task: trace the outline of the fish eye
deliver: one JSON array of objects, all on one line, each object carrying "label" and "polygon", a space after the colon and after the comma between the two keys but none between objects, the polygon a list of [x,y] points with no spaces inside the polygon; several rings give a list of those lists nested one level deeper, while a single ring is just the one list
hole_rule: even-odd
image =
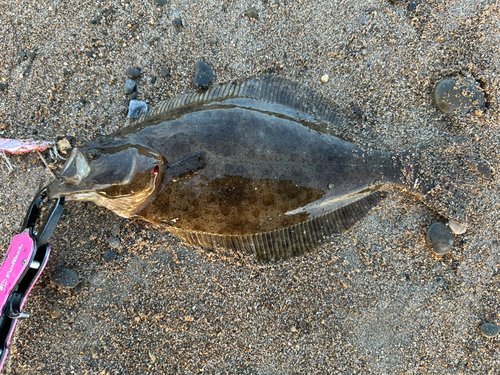
[{"label": "fish eye", "polygon": [[92,160],[97,158],[101,155],[101,151],[97,149],[89,149],[86,154],[87,154],[87,157]]}]

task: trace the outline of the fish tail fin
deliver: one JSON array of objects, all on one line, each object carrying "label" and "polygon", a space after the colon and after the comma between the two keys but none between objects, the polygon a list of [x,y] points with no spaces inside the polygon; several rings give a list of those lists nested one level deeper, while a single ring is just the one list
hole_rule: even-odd
[{"label": "fish tail fin", "polygon": [[401,161],[403,172],[403,184],[405,188],[419,197],[423,203],[439,214],[456,223],[466,226],[474,213],[471,201],[481,197],[481,186],[488,177],[487,166],[479,160],[472,150],[470,143],[466,142],[461,138],[455,138],[441,142],[423,145],[402,154]]}]

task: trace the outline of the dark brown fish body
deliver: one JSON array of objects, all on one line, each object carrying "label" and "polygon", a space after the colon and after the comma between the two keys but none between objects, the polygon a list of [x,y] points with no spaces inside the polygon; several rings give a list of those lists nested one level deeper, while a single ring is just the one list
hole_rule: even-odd
[{"label": "dark brown fish body", "polygon": [[365,214],[386,195],[382,190],[386,185],[413,186],[416,192],[426,193],[431,187],[417,183],[418,166],[404,157],[380,151],[364,151],[353,144],[331,134],[337,125],[346,121],[332,106],[319,107],[319,115],[297,100],[288,81],[262,81],[255,79],[239,85],[227,84],[201,95],[195,94],[164,103],[129,127],[114,134],[112,139],[97,141],[74,153],[62,176],[67,182],[55,181],[49,189],[52,196],[66,195],[70,199],[93,201],[127,217],[138,217],[153,223],[170,227],[171,231],[191,244],[226,247],[265,259],[279,259],[309,251],[326,236],[346,229]]}]

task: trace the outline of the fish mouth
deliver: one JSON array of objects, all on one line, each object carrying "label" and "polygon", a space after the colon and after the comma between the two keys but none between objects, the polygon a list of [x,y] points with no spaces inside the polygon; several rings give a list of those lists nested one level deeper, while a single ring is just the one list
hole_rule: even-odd
[{"label": "fish mouth", "polygon": [[90,175],[91,167],[85,156],[81,151],[74,147],[70,156],[64,168],[61,173],[61,177],[64,181],[64,183],[72,185],[79,185],[83,179]]},{"label": "fish mouth", "polygon": [[48,190],[49,197],[53,199],[64,196],[68,196],[75,193],[89,192],[93,190],[90,181],[85,180],[90,174],[92,170],[90,164],[83,153],[74,147],[58,179],[50,184]]}]

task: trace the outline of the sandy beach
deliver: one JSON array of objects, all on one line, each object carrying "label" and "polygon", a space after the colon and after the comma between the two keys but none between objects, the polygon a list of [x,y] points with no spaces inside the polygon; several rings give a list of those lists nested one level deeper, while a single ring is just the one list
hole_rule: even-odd
[{"label": "sandy beach", "polygon": [[[141,221],[123,219],[94,204],[69,202],[51,240],[52,250],[48,264],[23,309],[32,316],[18,324],[3,372],[7,374],[126,374],[496,374],[500,365],[500,339],[482,336],[480,328],[484,322],[500,323],[500,204],[498,171],[500,163],[500,111],[498,106],[500,70],[500,7],[497,0],[404,1],[398,5],[388,0],[350,1],[346,0],[174,1],[161,6],[152,0],[2,0],[0,8],[0,137],[54,141],[66,138],[75,147],[126,126],[129,99],[124,92],[127,68],[138,67],[137,98],[151,107],[178,94],[196,90],[193,80],[196,62],[203,59],[213,70],[212,84],[241,80],[261,74],[271,74],[301,83],[333,99],[338,106],[360,117],[365,130],[352,136],[360,144],[395,152],[425,144],[439,145],[452,138],[459,138],[496,172],[489,180],[476,181],[481,193],[471,198],[468,232],[454,236],[454,248],[443,257],[434,256],[424,240],[430,224],[447,221],[406,192],[396,189],[362,221],[306,256],[285,261],[262,263],[225,252],[188,247],[165,230]],[[8,157],[15,171],[0,170],[0,255],[5,253],[37,191],[53,179],[36,153]],[[475,81],[485,96],[484,110],[457,115],[445,115],[434,105],[433,88],[442,78],[460,76]],[[50,275],[60,266],[77,272],[80,284],[70,290],[56,286]],[[54,163],[54,172],[60,171],[64,161]]]}]

